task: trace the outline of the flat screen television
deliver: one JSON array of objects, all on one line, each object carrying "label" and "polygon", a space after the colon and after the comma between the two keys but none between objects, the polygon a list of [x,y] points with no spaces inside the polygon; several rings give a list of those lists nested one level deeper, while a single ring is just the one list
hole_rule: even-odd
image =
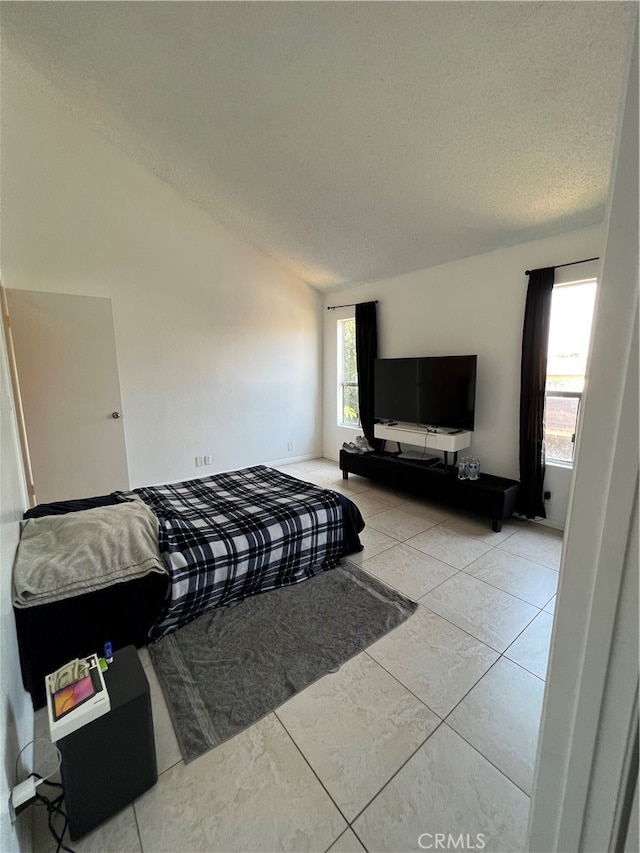
[{"label": "flat screen television", "polygon": [[476,355],[409,358],[379,359],[375,360],[374,379],[374,416],[380,420],[390,420],[428,426],[474,430],[475,396],[477,360]]}]

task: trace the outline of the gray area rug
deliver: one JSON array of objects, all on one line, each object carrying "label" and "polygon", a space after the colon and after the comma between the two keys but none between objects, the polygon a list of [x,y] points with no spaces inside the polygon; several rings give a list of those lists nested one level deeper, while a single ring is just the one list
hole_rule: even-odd
[{"label": "gray area rug", "polygon": [[350,563],[344,560],[340,565],[302,583],[254,596],[208,612],[148,648],[163,690],[184,760],[188,763],[258,721],[295,694],[344,663],[407,619],[419,606]]}]

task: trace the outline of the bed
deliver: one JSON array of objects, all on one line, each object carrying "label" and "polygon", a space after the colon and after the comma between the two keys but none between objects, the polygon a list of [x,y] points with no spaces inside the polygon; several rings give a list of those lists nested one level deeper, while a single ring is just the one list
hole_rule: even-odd
[{"label": "bed", "polygon": [[40,506],[27,511],[14,566],[14,605],[23,682],[36,709],[44,704],[44,676],[72,658],[100,651],[107,640],[116,648],[131,644],[139,647],[180,627],[210,608],[224,606],[245,597],[300,582],[337,565],[342,557],[363,549],[358,536],[365,524],[356,506],[341,494],[297,479],[265,466],[254,466],[201,479]]}]

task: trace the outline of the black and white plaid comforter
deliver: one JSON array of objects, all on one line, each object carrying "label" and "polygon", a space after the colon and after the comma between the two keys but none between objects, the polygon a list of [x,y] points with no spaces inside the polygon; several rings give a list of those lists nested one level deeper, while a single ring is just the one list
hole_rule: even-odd
[{"label": "black and white plaid comforter", "polygon": [[300,582],[339,563],[343,542],[342,506],[338,495],[263,466],[257,466],[201,479],[154,487],[139,488],[132,491],[152,508],[159,520],[159,548],[170,574],[170,598],[163,614],[151,630],[150,637],[157,639],[196,617],[206,609],[274,588]]}]

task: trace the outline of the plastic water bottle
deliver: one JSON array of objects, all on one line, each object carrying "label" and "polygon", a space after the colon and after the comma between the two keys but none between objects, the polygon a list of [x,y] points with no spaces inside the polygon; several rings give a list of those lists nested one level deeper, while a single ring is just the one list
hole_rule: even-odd
[{"label": "plastic water bottle", "polygon": [[469,478],[469,460],[466,456],[457,461],[458,475],[458,480],[464,480]]},{"label": "plastic water bottle", "polygon": [[480,471],[480,461],[476,458],[471,458],[468,463],[468,475],[469,479],[473,481],[478,480]]}]

